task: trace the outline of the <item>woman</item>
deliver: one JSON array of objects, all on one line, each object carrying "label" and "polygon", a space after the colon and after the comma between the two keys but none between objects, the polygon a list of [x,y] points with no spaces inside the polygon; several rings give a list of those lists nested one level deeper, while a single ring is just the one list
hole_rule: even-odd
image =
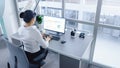
[{"label": "woman", "polygon": [[46,37],[45,40],[43,38],[40,32],[36,27],[37,26],[32,25],[35,23],[35,16],[36,14],[30,10],[26,10],[25,12],[20,13],[20,18],[24,18],[23,19],[25,23],[24,26],[21,26],[18,31],[18,33],[21,37],[21,41],[22,40],[24,45],[24,49],[29,61],[32,63],[34,63],[33,58],[34,58],[39,55],[40,55],[41,51],[40,46],[44,47],[42,48],[47,48],[48,46],[49,40],[50,42],[50,37]]}]

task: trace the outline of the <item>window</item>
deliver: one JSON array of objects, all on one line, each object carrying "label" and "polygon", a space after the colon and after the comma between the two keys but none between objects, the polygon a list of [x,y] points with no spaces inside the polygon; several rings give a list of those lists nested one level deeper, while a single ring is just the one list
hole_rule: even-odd
[{"label": "window", "polygon": [[27,0],[18,0],[18,2],[25,1]]},{"label": "window", "polygon": [[120,9],[119,5],[120,1],[118,0],[103,0],[102,11],[101,10],[100,24],[112,25],[116,26],[120,26]]},{"label": "window", "polygon": [[109,28],[99,27],[98,34],[96,42],[96,45],[94,53],[94,57],[93,61],[103,64],[111,66],[115,68],[119,68],[120,67],[119,64],[120,58],[119,60],[120,54],[119,55],[120,47],[120,41],[119,43],[120,39],[120,30],[113,29]]},{"label": "window", "polygon": [[120,1],[118,0],[103,0],[103,5],[108,5],[115,6],[119,6],[120,5]]},{"label": "window", "polygon": [[77,29],[79,31],[87,33],[85,34],[93,35],[93,29],[94,29],[93,25],[90,25],[82,24],[78,22],[70,21],[66,21],[66,28],[69,29]]},{"label": "window", "polygon": [[61,0],[48,0],[44,1],[40,1],[39,6],[40,10],[40,14],[45,15],[57,17],[62,17],[62,4]]},{"label": "window", "polygon": [[[92,2],[88,0],[76,0],[76,1],[81,1],[77,3],[73,3],[73,2],[68,3],[69,1],[65,1],[65,15],[64,16],[65,18],[77,19],[77,20],[88,21],[91,23],[91,22],[95,22],[96,4],[97,4],[97,1],[95,1],[95,2],[93,1],[94,3],[93,4],[90,4],[90,5],[86,4],[87,2],[89,3],[89,2]],[[73,16],[74,15],[75,17],[74,18],[71,18],[70,16],[69,17],[67,12],[68,12],[68,9],[70,14],[73,14],[71,16]],[[88,17],[90,17],[88,18]],[[90,18],[92,18],[90,19]],[[91,19],[93,19],[91,20]],[[71,8],[72,7],[72,8]],[[73,11],[74,11],[74,12]]]},{"label": "window", "polygon": [[36,5],[36,1],[34,0],[17,0],[18,8],[18,10],[19,12],[24,11],[29,9],[30,10],[34,10],[34,9]]},{"label": "window", "polygon": [[66,21],[66,28],[75,29],[73,28],[77,29],[78,25],[78,23],[73,21]]},{"label": "window", "polygon": [[93,35],[93,33],[94,29],[93,31],[94,27],[92,25],[80,24],[79,22],[78,26],[78,30],[80,30],[88,33],[85,34]]},{"label": "window", "polygon": [[[120,67],[119,63],[120,59],[119,60],[120,55],[119,53],[120,49],[120,45],[119,47],[120,41],[119,43],[120,39],[120,30],[118,26],[120,26],[120,12],[119,8],[120,10],[119,5],[120,1],[118,0],[103,0],[101,11],[100,17],[99,26],[96,39],[97,39],[96,41],[94,54],[93,59],[93,61],[106,65],[116,68],[119,68]],[[108,27],[109,25],[109,29]]]},{"label": "window", "polygon": [[78,19],[78,11],[74,10],[67,10],[66,8],[65,13],[65,17],[68,18],[74,19]]},{"label": "window", "polygon": [[65,0],[66,3],[80,3],[80,0]]},{"label": "window", "polygon": [[62,17],[61,14],[62,11],[60,10],[62,9],[48,7],[42,7],[41,10],[41,14],[44,15],[56,17]]},{"label": "window", "polygon": [[57,2],[61,2],[63,0],[43,0],[46,1],[50,1]]},{"label": "window", "polygon": [[83,20],[86,21],[94,22],[95,20],[95,13],[93,12],[85,12],[87,11],[83,12]]},{"label": "window", "polygon": [[95,5],[97,2],[97,0],[85,0],[85,4],[88,5]]}]

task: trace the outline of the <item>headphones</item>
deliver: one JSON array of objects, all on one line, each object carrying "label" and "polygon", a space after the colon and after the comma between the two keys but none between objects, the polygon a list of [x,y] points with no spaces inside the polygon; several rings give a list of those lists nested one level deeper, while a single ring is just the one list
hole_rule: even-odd
[{"label": "headphones", "polygon": [[80,33],[79,36],[79,38],[83,38],[84,40],[85,36],[85,33]]},{"label": "headphones", "polygon": [[[83,32],[79,34],[79,38],[83,38],[84,40],[85,36],[85,32],[84,34]],[[74,37],[76,32],[76,29],[75,29],[71,31],[71,36]]]}]

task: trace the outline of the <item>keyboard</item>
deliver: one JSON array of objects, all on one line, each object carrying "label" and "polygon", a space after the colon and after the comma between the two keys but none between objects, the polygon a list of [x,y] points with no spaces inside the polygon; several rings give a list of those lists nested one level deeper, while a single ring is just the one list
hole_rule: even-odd
[{"label": "keyboard", "polygon": [[50,34],[45,34],[46,37],[49,36],[53,37],[50,39],[53,40],[59,41],[60,40],[60,36],[54,35],[52,34],[48,35]]},{"label": "keyboard", "polygon": [[60,41],[58,40],[60,40],[60,36],[52,36],[52,40]]}]

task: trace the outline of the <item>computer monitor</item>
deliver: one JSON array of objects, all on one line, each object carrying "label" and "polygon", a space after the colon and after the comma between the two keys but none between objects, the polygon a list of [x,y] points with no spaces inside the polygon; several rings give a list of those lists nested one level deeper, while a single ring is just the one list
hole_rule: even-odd
[{"label": "computer monitor", "polygon": [[59,18],[47,16],[44,16],[43,20],[44,24],[44,29],[49,30],[54,32],[63,33],[65,32],[65,19],[63,18]]}]

